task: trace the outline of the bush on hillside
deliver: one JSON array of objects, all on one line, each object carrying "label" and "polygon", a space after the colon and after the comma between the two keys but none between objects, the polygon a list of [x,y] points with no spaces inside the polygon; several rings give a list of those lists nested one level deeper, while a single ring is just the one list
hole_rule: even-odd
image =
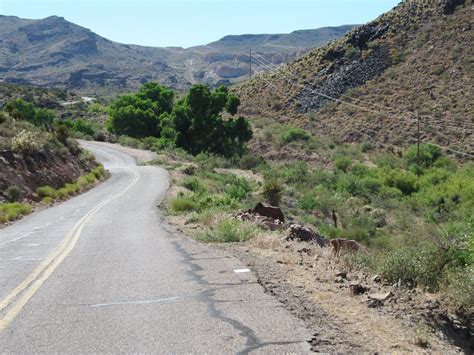
[{"label": "bush on hillside", "polygon": [[284,144],[287,144],[296,141],[308,141],[311,137],[309,133],[302,129],[298,128],[289,128],[287,129],[281,133],[281,139]]},{"label": "bush on hillside", "polygon": [[38,138],[36,133],[29,131],[23,130],[17,134],[12,140],[12,147],[13,151],[20,153],[27,154],[32,154],[40,152],[43,148],[43,144],[38,141]]},{"label": "bush on hillside", "polygon": [[406,151],[403,157],[406,161],[408,165],[420,165],[424,168],[428,168],[433,166],[437,160],[443,156],[441,149],[436,146],[429,144],[420,144],[419,163],[418,160],[418,152],[417,145],[412,146],[408,149]]}]

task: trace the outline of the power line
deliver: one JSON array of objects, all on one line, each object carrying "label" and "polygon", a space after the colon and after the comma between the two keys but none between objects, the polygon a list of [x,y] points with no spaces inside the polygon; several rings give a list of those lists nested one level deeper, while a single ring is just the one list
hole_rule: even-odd
[{"label": "power line", "polygon": [[[382,114],[388,117],[391,117],[387,113],[381,112],[366,108],[361,106],[346,102],[342,100],[334,98],[330,96],[319,92],[313,89],[307,87],[299,83],[298,85],[311,92],[337,102],[352,106],[360,109],[366,111]],[[416,120],[405,117],[406,120],[419,124],[421,123],[427,126],[444,129],[449,129],[464,132],[472,133],[474,130],[458,128],[459,127],[433,125],[425,121],[420,121],[418,117]],[[466,156],[470,157],[474,157],[474,155],[468,153],[462,152],[430,142],[427,143],[452,152]],[[262,60],[260,55],[254,53],[254,58],[257,62],[259,64],[263,66],[267,69],[271,71],[272,69]],[[258,76],[274,88],[281,93],[280,89],[277,88],[267,80],[263,78],[263,75]],[[293,81],[281,72],[281,76],[286,78],[288,82]],[[294,100],[299,102],[303,104],[304,103],[300,100],[293,98]],[[379,133],[364,126],[361,126],[367,129]],[[367,134],[366,135],[373,139],[373,137]],[[288,94],[283,95],[288,97]],[[362,132],[358,132],[361,133],[366,133]]]},{"label": "power line", "polygon": [[[372,109],[353,104],[330,96],[317,91],[302,84],[296,84],[298,85],[306,90],[331,100],[367,111],[374,113],[382,114],[389,117],[395,113],[389,112],[391,113],[377,111]],[[425,121],[421,121],[422,124],[438,128],[447,129],[464,133],[474,133],[474,129],[462,128],[445,125],[446,126],[441,126]],[[254,53],[256,59],[266,68],[271,71],[271,67],[265,63],[266,59],[256,53]],[[367,104],[375,106],[380,107],[386,110],[391,110],[391,109],[377,104],[365,102]],[[343,94],[340,96],[345,96],[357,101],[365,103],[361,99],[353,98]],[[292,82],[292,87],[295,85],[292,79],[281,73],[281,75],[288,79],[287,80]],[[271,65],[273,65],[276,69],[280,69],[279,67],[267,61]],[[406,118],[408,120],[419,123],[414,119]],[[422,117],[428,117],[435,118],[431,116],[425,115]],[[409,115],[415,115],[414,113],[408,112]]]},{"label": "power line", "polygon": [[[371,139],[375,144],[380,145],[389,149],[394,147],[393,146],[389,146],[383,143],[379,142],[376,141],[374,137],[367,133],[356,129],[352,128],[353,131],[362,134],[360,135],[365,135]],[[264,74],[267,72],[259,72],[257,73],[262,75],[259,75],[258,78],[262,80],[269,85],[275,89],[279,93],[284,96],[288,96],[284,93],[280,89],[264,78]],[[361,126],[367,130],[370,131],[374,132],[376,134],[380,133],[359,123],[359,126]],[[293,99],[299,102],[303,105],[305,105],[303,102],[297,99]]]}]

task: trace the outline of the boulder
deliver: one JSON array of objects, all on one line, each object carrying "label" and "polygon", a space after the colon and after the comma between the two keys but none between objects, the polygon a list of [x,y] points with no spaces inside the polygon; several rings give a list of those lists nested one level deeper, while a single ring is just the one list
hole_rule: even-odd
[{"label": "boulder", "polygon": [[322,247],[327,245],[328,241],[327,239],[308,228],[298,224],[290,224],[288,231],[289,233],[287,237],[284,238],[287,240],[294,240],[306,242],[315,242]]},{"label": "boulder", "polygon": [[282,222],[278,219],[274,219],[249,212],[245,212],[241,211],[235,215],[235,218],[237,218],[243,221],[249,221],[257,223],[257,224],[266,229],[269,229],[273,231],[275,230],[279,230],[284,228],[284,223]]},{"label": "boulder", "polygon": [[285,223],[285,219],[283,213],[279,207],[276,207],[272,206],[262,203],[258,203],[254,209],[248,212],[255,214],[259,214],[258,215],[271,218],[275,220],[278,220]]},{"label": "boulder", "polygon": [[367,290],[367,288],[358,283],[351,283],[349,286],[350,293],[355,296],[358,295],[364,294]]}]

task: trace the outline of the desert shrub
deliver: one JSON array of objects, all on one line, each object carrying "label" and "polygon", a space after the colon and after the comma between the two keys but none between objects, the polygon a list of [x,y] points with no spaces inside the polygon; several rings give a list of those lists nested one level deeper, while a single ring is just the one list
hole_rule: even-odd
[{"label": "desert shrub", "polygon": [[367,194],[362,183],[360,178],[352,174],[348,173],[349,174],[344,174],[340,176],[337,182],[336,187],[338,191],[346,193],[353,196],[366,196]]},{"label": "desert shrub", "polygon": [[365,196],[378,194],[382,188],[383,184],[376,178],[372,177],[365,177],[360,180],[360,186]]},{"label": "desert shrub", "polygon": [[89,183],[86,178],[87,177],[84,176],[80,177],[77,181],[78,185],[82,188],[88,187]]},{"label": "desert shrub", "polygon": [[134,148],[139,148],[140,146],[140,141],[139,139],[123,135],[121,137],[120,135],[117,141],[120,145],[126,146]]},{"label": "desert shrub", "polygon": [[43,198],[42,201],[43,203],[47,205],[51,205],[53,202],[53,198],[52,198],[48,196],[47,196]]},{"label": "desert shrub", "polygon": [[385,183],[387,186],[394,187],[400,190],[404,195],[409,195],[419,190],[418,177],[413,173],[409,171],[397,170],[392,170],[386,175],[385,179]]},{"label": "desert shrub", "polygon": [[195,211],[200,211],[201,207],[199,203],[195,201],[189,196],[180,196],[173,198],[170,202],[170,207],[171,211],[177,213]]},{"label": "desert shrub", "polygon": [[385,279],[389,282],[399,282],[411,286],[419,285],[424,286],[432,290],[436,289],[442,275],[442,269],[445,263],[445,259],[442,253],[431,245],[420,245],[416,246],[412,245],[407,245],[391,250],[382,256],[379,269]]},{"label": "desert shrub", "polygon": [[242,200],[246,198],[252,190],[252,187],[248,180],[242,177],[240,177],[234,174],[225,174],[221,176],[221,183],[223,184],[225,193],[231,197],[238,200]]},{"label": "desert shrub", "polygon": [[306,182],[310,176],[309,174],[310,172],[306,163],[302,161],[296,161],[282,166],[278,168],[281,168],[276,171],[278,175],[282,177],[286,183],[293,184],[298,184],[296,183],[302,184]]},{"label": "desert shrub", "polygon": [[97,180],[99,180],[103,178],[106,174],[106,171],[103,165],[100,164],[100,165],[93,169],[91,172]]},{"label": "desert shrub", "polygon": [[286,144],[296,141],[308,141],[311,137],[309,133],[302,129],[298,128],[290,128],[292,127],[288,128],[282,132],[280,137],[282,142]]},{"label": "desert shrub", "polygon": [[243,222],[238,220],[229,219],[225,219],[221,221],[214,227],[216,228],[208,229],[203,233],[199,235],[197,239],[204,242],[224,243],[229,242],[242,242],[250,239],[258,234],[259,229],[253,224],[247,222]]},{"label": "desert shrub", "polygon": [[184,187],[191,191],[198,193],[207,191],[206,187],[203,185],[199,178],[195,177],[188,177],[183,180],[182,185]]},{"label": "desert shrub", "polygon": [[6,222],[15,220],[24,215],[26,215],[32,212],[32,207],[28,204],[24,204],[16,202],[12,203],[0,203],[0,223],[4,223]]},{"label": "desert shrub", "polygon": [[95,182],[96,180],[95,174],[91,172],[92,173],[90,173],[86,175],[85,174],[85,178],[88,184],[91,184]]},{"label": "desert shrub", "polygon": [[79,193],[80,188],[79,184],[75,183],[76,184],[65,184],[64,188],[69,196],[76,194],[78,191]]},{"label": "desert shrub", "polygon": [[352,164],[352,159],[351,159],[347,157],[339,157],[335,159],[335,165],[336,169],[341,170],[339,171],[347,172],[351,166]]},{"label": "desert shrub", "polygon": [[60,199],[64,199],[68,197],[68,192],[65,188],[61,188],[57,190],[56,191],[56,198]]},{"label": "desert shrub", "polygon": [[42,198],[47,197],[54,199],[56,196],[56,194],[55,189],[50,186],[41,186],[43,187],[38,187],[36,190],[37,195]]},{"label": "desert shrub", "polygon": [[373,150],[374,149],[374,145],[373,144],[369,142],[364,142],[366,143],[363,143],[361,147],[361,151],[365,153]]},{"label": "desert shrub", "polygon": [[54,136],[55,136],[58,141],[64,144],[66,144],[68,139],[70,136],[70,129],[67,124],[66,124],[62,122],[59,122],[55,124],[53,131]]},{"label": "desert shrub", "polygon": [[378,197],[384,200],[401,198],[404,196],[402,191],[395,187],[382,186],[379,192]]},{"label": "desert shrub", "polygon": [[36,133],[29,131],[23,130],[17,134],[12,140],[12,149],[16,152],[27,154],[33,154],[39,152],[43,149],[43,144],[38,141],[38,137]]},{"label": "desert shrub", "polygon": [[274,206],[279,206],[281,202],[284,189],[282,184],[277,180],[279,179],[269,179],[271,180],[266,180],[263,186],[263,190],[262,194],[268,203]]},{"label": "desert shrub", "polygon": [[104,132],[102,131],[97,131],[96,133],[95,131],[94,137],[93,137],[95,141],[103,142],[106,141],[106,136]]},{"label": "desert shrub", "polygon": [[3,111],[0,111],[0,124],[2,124],[7,121],[8,117]]},{"label": "desert shrub", "polygon": [[75,132],[79,132],[84,134],[85,135],[90,136],[94,136],[96,132],[94,128],[91,123],[82,119],[75,119],[73,125],[73,129]]},{"label": "desert shrub", "polygon": [[15,202],[19,200],[20,194],[20,190],[17,185],[12,185],[8,187],[5,193],[5,196],[9,202]]},{"label": "desert shrub", "polygon": [[457,306],[461,306],[468,310],[472,310],[474,307],[474,266],[470,266],[465,268],[450,268],[444,275],[441,289],[443,294],[447,296],[449,300]]},{"label": "desert shrub", "polygon": [[308,193],[306,194],[305,194],[299,199],[298,204],[301,209],[307,212],[313,211],[318,206],[318,202],[314,194],[312,193]]},{"label": "desert shrub", "polygon": [[238,164],[241,169],[250,170],[255,168],[261,164],[262,162],[263,164],[263,159],[260,157],[254,154],[244,154],[240,159]]},{"label": "desert shrub", "polygon": [[[437,160],[443,156],[441,149],[436,146],[429,144],[420,144],[420,153],[419,157],[420,161],[419,162],[422,167],[427,168],[432,167]],[[403,157],[409,166],[412,165],[418,165],[418,153],[417,146],[415,145],[407,149]]]}]

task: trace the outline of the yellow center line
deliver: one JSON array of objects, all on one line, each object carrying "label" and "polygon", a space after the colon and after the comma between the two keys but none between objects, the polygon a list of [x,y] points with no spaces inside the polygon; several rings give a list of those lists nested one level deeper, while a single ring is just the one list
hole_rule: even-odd
[{"label": "yellow center line", "polygon": [[23,292],[24,292],[14,305],[7,311],[5,315],[0,321],[0,332],[6,329],[21,311],[35,293],[40,289],[43,284],[73,249],[77,242],[85,225],[99,210],[112,201],[124,195],[130,188],[136,184],[139,178],[139,173],[134,170],[134,177],[128,186],[118,194],[100,203],[83,216],[76,224],[66,236],[57,248],[6,297],[0,303],[0,311],[2,311],[16,299]]}]

